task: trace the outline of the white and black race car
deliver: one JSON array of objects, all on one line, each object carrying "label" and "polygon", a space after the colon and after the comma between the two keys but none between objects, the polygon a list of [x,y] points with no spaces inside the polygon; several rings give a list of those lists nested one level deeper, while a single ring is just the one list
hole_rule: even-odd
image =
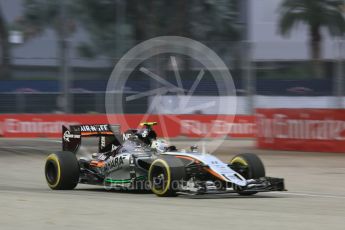
[{"label": "white and black race car", "polygon": [[[72,126],[68,129],[63,126],[63,151],[48,155],[45,165],[45,177],[50,188],[56,190],[65,190],[74,189],[79,183],[103,186],[107,189],[148,189],[158,196],[175,196],[179,194],[236,193],[243,195],[251,195],[259,192],[280,191],[285,191],[284,180],[279,178],[266,177],[264,165],[258,156],[249,153],[236,155],[226,164],[215,156],[200,151],[193,145],[190,150],[179,150],[174,146],[166,146],[162,149],[153,148],[153,142],[158,138],[152,127],[156,122],[143,123],[144,129],[131,129],[122,134],[119,125],[86,125]],[[77,159],[76,154],[80,146],[83,137],[99,137],[99,151],[90,156]]]}]

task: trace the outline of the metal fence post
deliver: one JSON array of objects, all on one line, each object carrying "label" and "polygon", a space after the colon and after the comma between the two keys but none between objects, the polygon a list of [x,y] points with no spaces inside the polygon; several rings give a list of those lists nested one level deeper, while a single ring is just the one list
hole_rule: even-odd
[{"label": "metal fence post", "polygon": [[95,98],[95,112],[99,113],[103,113],[104,111],[104,107],[103,109],[104,103],[104,95],[102,93],[98,92],[93,94]]},{"label": "metal fence post", "polygon": [[254,108],[255,107],[254,102],[254,98],[256,91],[256,84],[252,60],[252,44],[249,42],[244,42],[243,45],[243,51],[244,56],[243,61],[243,65],[244,77],[243,75],[245,93],[247,102],[246,103],[247,106],[246,111],[249,114],[253,114],[255,113]]},{"label": "metal fence post", "polygon": [[61,27],[59,31],[58,32],[59,40],[60,48],[59,46],[60,52],[59,60],[60,62],[61,74],[60,78],[61,80],[61,85],[62,101],[63,101],[62,105],[65,113],[70,113],[71,111],[70,105],[71,101],[69,90],[70,90],[70,81],[69,76],[70,78],[69,59],[69,42],[67,38],[68,34],[68,32],[66,26],[67,17],[66,0],[61,0],[59,1],[60,13],[60,19]]},{"label": "metal fence post", "polygon": [[25,95],[21,93],[17,93],[15,94],[16,96],[16,111],[17,113],[21,113],[25,112],[25,104],[26,106],[25,99]]},{"label": "metal fence post", "polygon": [[338,42],[338,46],[339,56],[336,62],[336,74],[334,82],[334,86],[336,99],[336,104],[337,108],[342,108],[344,107],[343,102],[344,82],[343,63],[343,55],[344,41],[343,41],[339,39]]}]

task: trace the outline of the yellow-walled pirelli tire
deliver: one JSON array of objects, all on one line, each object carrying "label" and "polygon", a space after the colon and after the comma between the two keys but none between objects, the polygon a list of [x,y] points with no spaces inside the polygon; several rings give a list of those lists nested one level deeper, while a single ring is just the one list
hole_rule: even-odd
[{"label": "yellow-walled pirelli tire", "polygon": [[[260,158],[256,155],[251,153],[243,153],[245,154],[240,154],[235,156],[230,162],[232,166],[232,168],[236,168],[240,170],[236,170],[237,172],[247,179],[257,179],[261,177],[265,177],[265,168],[263,163]],[[240,191],[243,189],[239,186],[234,186],[235,191],[239,194],[242,195],[252,195],[258,193],[256,192],[250,192]]]},{"label": "yellow-walled pirelli tire", "polygon": [[162,197],[166,197],[177,196],[177,192],[181,183],[185,176],[185,168],[183,162],[179,159],[173,156],[161,156],[161,157],[153,161],[149,169],[148,175],[148,179],[151,187],[151,191],[158,196]]},{"label": "yellow-walled pirelli tire", "polygon": [[65,151],[61,151],[63,152],[59,152],[51,154],[47,157],[45,165],[45,176],[49,187],[54,190],[70,190],[74,189],[77,185],[79,180],[79,164],[77,159],[74,153]]}]

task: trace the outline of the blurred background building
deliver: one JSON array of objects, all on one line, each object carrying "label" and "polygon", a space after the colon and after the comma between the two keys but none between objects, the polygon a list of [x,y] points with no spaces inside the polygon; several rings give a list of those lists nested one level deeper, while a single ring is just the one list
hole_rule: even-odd
[{"label": "blurred background building", "polygon": [[[230,70],[236,86],[238,98],[238,113],[249,114],[257,107],[305,107],[338,108],[343,107],[345,41],[344,2],[332,0],[299,1],[295,0],[212,0],[191,1],[179,0],[174,1],[162,0],[145,1],[139,0],[59,0],[0,0],[0,43],[1,57],[0,82],[0,113],[43,113],[60,112],[83,113],[104,113],[104,94],[108,79],[114,66],[124,53],[137,44],[151,38],[165,35],[184,36],[201,42],[215,51],[224,61]],[[207,97],[219,96],[210,76],[206,76],[195,92],[195,103],[201,103]],[[126,95],[151,89],[153,85],[138,73],[134,72],[125,90]],[[180,56],[182,60],[181,75],[186,88],[190,87],[198,71],[195,64]],[[149,105],[149,98],[126,104],[128,113],[145,113]],[[169,79],[172,69],[152,65],[153,70],[161,72]],[[194,112],[213,113],[206,110]],[[171,96],[166,100],[175,100]]]}]

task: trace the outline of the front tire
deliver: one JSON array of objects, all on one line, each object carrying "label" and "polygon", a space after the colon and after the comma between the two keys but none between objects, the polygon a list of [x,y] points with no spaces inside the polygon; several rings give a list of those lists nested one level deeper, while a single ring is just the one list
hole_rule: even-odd
[{"label": "front tire", "polygon": [[[243,153],[245,154],[240,154],[234,157],[230,162],[231,167],[234,169],[246,179],[257,179],[261,177],[265,177],[265,168],[263,163],[260,158],[256,155],[251,153]],[[252,195],[258,193],[256,192],[246,191],[242,191],[243,189],[242,187],[235,185],[234,184],[234,189],[238,194],[243,195]]]},{"label": "front tire", "polygon": [[77,185],[79,181],[79,173],[80,175],[79,165],[78,161],[75,155],[71,152],[63,151],[64,152],[59,152],[51,154],[47,157],[45,165],[45,175],[47,183],[50,188],[54,190],[70,190],[74,189]]},{"label": "front tire", "polygon": [[179,189],[179,182],[184,178],[185,174],[185,168],[183,162],[175,157],[169,156],[163,156],[153,161],[149,169],[148,175],[148,179],[151,187],[151,191],[158,196],[163,197],[170,197],[177,196],[177,192]]}]

